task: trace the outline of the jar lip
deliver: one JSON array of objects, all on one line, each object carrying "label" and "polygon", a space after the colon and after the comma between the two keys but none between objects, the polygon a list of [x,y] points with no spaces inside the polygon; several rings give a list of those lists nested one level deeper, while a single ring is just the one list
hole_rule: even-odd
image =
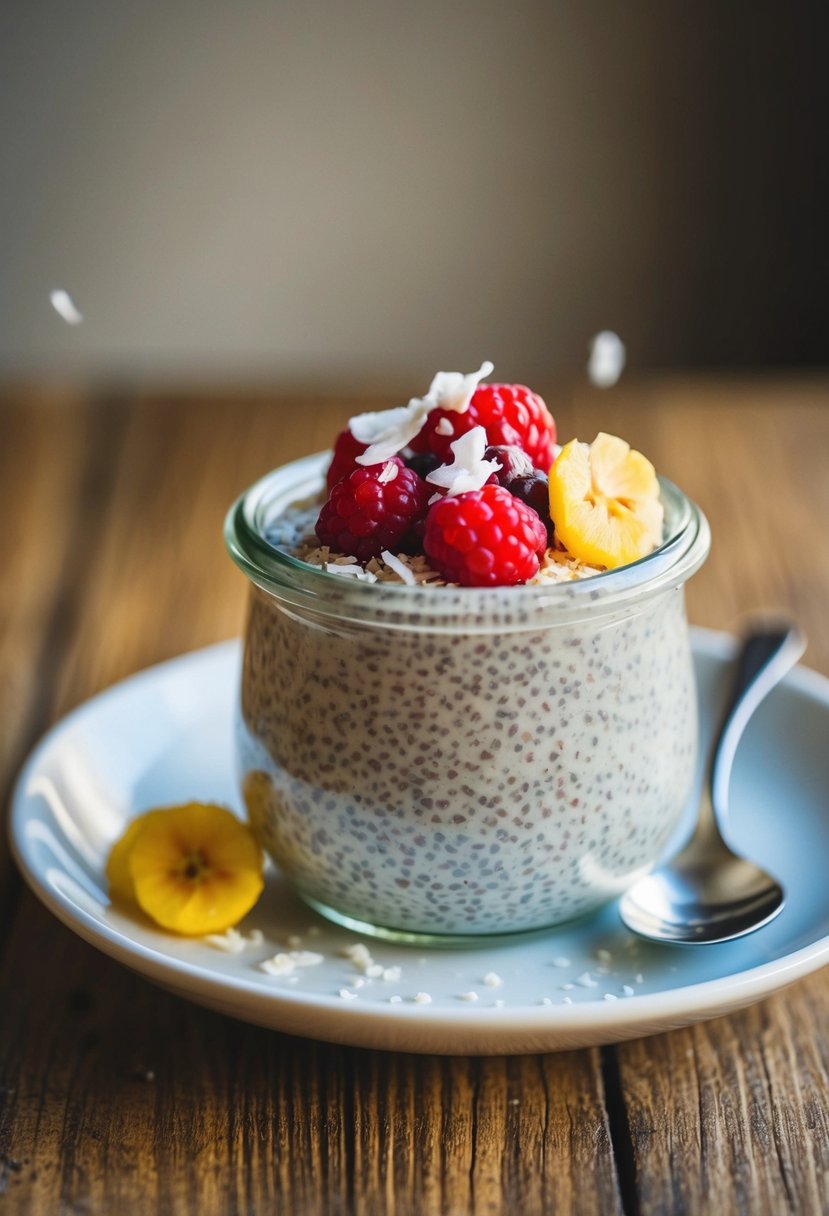
[{"label": "jar lip", "polygon": [[503,587],[430,589],[402,584],[345,579],[298,559],[267,540],[266,525],[290,505],[313,497],[323,489],[331,452],[321,452],[275,468],[248,488],[234,503],[225,519],[225,541],[231,558],[256,585],[280,599],[306,603],[341,616],[370,617],[403,614],[411,619],[468,616],[491,617],[493,613],[532,615],[538,610],[554,614],[596,615],[599,602],[606,608],[683,583],[705,561],[711,544],[707,521],[698,506],[667,478],[659,477],[666,522],[670,530],[660,546],[651,553],[622,567],[570,582]]}]

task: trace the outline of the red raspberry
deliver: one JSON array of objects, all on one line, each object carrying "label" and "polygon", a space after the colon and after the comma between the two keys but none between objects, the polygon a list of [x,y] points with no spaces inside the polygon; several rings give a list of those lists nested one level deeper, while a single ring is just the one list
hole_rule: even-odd
[{"label": "red raspberry", "polygon": [[355,556],[361,563],[379,555],[385,548],[397,552],[409,544],[416,528],[425,515],[432,490],[413,470],[407,469],[399,458],[395,457],[381,464],[359,467],[335,485],[322,509],[316,525],[316,533],[321,543],[340,553]]},{"label": "red raspberry", "polygon": [[498,484],[488,484],[479,490],[442,498],[431,507],[426,518],[423,550],[446,581],[468,586],[514,585],[531,579],[539,570],[539,556],[547,547],[546,529],[535,511]]},{"label": "red raspberry", "polygon": [[417,451],[433,451],[446,463],[451,460],[450,445],[459,436],[480,425],[485,428],[488,445],[517,446],[524,451],[535,467],[547,473],[553,462],[553,449],[556,439],[556,425],[542,398],[523,385],[485,384],[478,387],[472,397],[467,412],[461,413],[436,408],[429,413],[423,427],[410,446]]},{"label": "red raspberry", "polygon": [[333,457],[327,473],[327,486],[329,493],[335,485],[356,468],[361,467],[357,463],[356,457],[366,451],[368,446],[355,438],[350,429],[346,428],[338,436],[335,442]]}]

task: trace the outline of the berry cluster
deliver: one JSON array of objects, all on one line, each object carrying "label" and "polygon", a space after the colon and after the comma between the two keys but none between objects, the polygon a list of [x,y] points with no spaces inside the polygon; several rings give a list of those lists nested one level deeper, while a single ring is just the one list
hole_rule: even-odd
[{"label": "berry cluster", "polygon": [[[398,453],[373,465],[361,461],[370,446],[347,429],[338,436],[327,476],[329,495],[317,521],[316,532],[321,543],[364,563],[386,551],[423,554],[446,581],[466,586],[514,585],[529,581],[538,571],[542,554],[553,539],[548,497],[548,473],[554,457],[556,426],[541,397],[522,385],[478,385],[464,409],[430,408],[417,434]],[[484,452],[473,471],[463,466],[462,457],[474,443]],[[454,473],[459,467],[462,477],[453,489]]]}]

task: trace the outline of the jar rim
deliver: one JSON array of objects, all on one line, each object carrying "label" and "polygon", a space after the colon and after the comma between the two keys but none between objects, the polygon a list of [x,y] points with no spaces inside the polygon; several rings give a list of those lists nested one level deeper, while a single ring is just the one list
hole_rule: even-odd
[{"label": "jar rim", "polygon": [[425,628],[475,623],[527,627],[539,614],[554,621],[588,616],[592,619],[624,609],[667,588],[680,586],[702,565],[710,550],[710,531],[704,513],[677,485],[660,475],[660,492],[665,512],[665,539],[655,551],[625,566],[568,582],[504,587],[433,589],[403,584],[346,579],[305,562],[277,547],[267,536],[267,526],[289,506],[313,498],[323,489],[331,452],[321,452],[275,468],[244,491],[228,511],[223,532],[231,559],[259,589],[285,602],[326,615],[386,626]]}]

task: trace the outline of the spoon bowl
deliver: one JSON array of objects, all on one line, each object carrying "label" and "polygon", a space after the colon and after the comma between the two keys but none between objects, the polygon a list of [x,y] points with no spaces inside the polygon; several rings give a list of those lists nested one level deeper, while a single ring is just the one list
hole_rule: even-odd
[{"label": "spoon bowl", "polygon": [[753,931],[770,922],[784,908],[785,896],[781,884],[758,866],[734,852],[724,840],[719,826],[727,821],[727,801],[730,776],[737,744],[754,710],[803,653],[806,642],[793,624],[778,623],[754,628],[745,637],[737,660],[735,686],[713,747],[695,829],[688,843],[679,853],[638,881],[623,897],[619,906],[620,917],[630,930],[652,940],[692,945],[728,941]]}]

